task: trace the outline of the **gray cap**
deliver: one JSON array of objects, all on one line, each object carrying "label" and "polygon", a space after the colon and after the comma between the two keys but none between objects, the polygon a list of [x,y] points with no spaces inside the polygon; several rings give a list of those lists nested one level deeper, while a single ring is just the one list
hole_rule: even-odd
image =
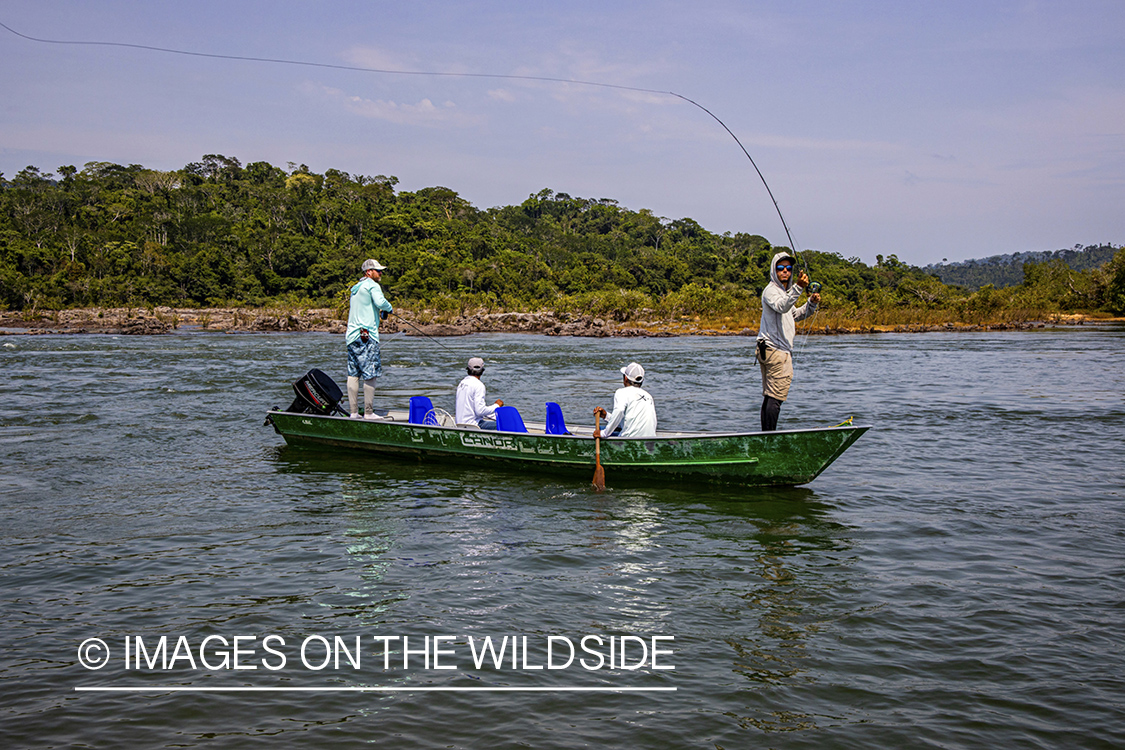
[{"label": "gray cap", "polygon": [[378,261],[374,259],[366,259],[362,265],[362,271],[366,273],[367,271],[372,270],[382,271],[386,269],[386,267]]},{"label": "gray cap", "polygon": [[485,366],[483,359],[476,357],[468,359],[467,370],[470,374],[479,374],[483,373]]},{"label": "gray cap", "polygon": [[633,362],[619,370],[630,382],[639,385],[643,382],[645,375],[643,367],[635,362]]}]

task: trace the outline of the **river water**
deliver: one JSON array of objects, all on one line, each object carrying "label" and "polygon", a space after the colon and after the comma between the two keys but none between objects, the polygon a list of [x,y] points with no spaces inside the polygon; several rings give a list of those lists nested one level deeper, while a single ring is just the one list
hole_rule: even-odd
[{"label": "river water", "polygon": [[[290,383],[313,366],[343,381],[340,337],[321,335],[24,336],[0,338],[0,522],[5,542],[0,552],[0,743],[1,747],[786,748],[1107,748],[1125,746],[1125,329],[1084,327],[1019,332],[815,337],[803,340],[781,428],[837,424],[850,416],[874,428],[806,488],[775,490],[632,484],[596,494],[584,484],[533,474],[388,462],[363,455],[290,448],[262,421],[267,408],[291,401]],[[386,340],[378,403],[402,405],[410,395],[429,395],[448,411],[466,358],[484,356],[488,391],[540,421],[544,400],[559,401],[570,423],[587,422],[595,405],[610,406],[622,364],[642,362],[663,428],[755,430],[760,396],[748,338],[591,340],[508,334],[435,340],[413,337]],[[484,638],[505,638],[521,647],[516,662],[473,664]],[[610,664],[609,639],[627,655]]]}]

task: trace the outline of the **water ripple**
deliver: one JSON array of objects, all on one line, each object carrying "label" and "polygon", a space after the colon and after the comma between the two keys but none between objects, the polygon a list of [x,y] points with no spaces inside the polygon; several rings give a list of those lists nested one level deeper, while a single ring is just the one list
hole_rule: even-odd
[{"label": "water ripple", "polygon": [[[1118,454],[1125,441],[1125,333],[1086,329],[1013,333],[834,337],[805,341],[783,426],[832,425],[851,415],[876,427],[808,488],[768,490],[696,487],[613,487],[601,494],[552,477],[391,462],[345,453],[287,448],[260,421],[265,409],[291,400],[290,383],[311,366],[337,374],[343,359],[335,336],[28,337],[4,354],[13,376],[0,384],[0,516],[7,542],[0,554],[0,596],[8,638],[0,657],[0,715],[8,746],[269,747],[380,745],[399,747],[1113,747],[1123,737],[1125,477]],[[755,425],[760,392],[745,339],[573,340],[531,336],[482,335],[444,341],[452,353],[410,336],[388,345],[378,399],[398,402],[422,392],[449,409],[463,360],[480,353],[489,358],[488,391],[532,415],[553,399],[574,423],[611,399],[617,368],[631,360],[644,362],[663,426],[737,431]],[[472,637],[674,635],[675,671],[474,669],[462,658],[458,670],[203,671],[83,670],[74,655],[83,638],[161,637],[274,634],[298,644],[305,636],[450,635],[462,655]],[[141,696],[75,693],[73,687],[127,683],[155,685],[656,685],[677,687],[676,693],[148,694]],[[368,640],[364,665],[380,660]]]}]

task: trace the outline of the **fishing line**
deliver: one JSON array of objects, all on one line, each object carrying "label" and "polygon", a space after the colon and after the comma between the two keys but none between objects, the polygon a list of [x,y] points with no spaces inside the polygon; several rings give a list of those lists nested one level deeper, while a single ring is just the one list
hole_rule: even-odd
[{"label": "fishing line", "polygon": [[393,75],[478,78],[562,83],[675,97],[700,109],[716,121],[731,136],[750,162],[763,184],[775,208],[794,253],[800,254],[775,197],[758,166],[740,140],[720,118],[701,104],[683,95],[670,91],[583,80],[533,75],[395,70],[287,59],[198,52],[157,46],[118,42],[44,39],[23,34],[0,21],[0,27],[21,38],[37,43],[58,45],[115,47],[205,58],[310,67],[337,70]]},{"label": "fishing line", "polygon": [[412,71],[374,68],[288,59],[208,53],[155,46],[118,42],[43,39],[24,34],[1,22],[0,26],[17,36],[33,42],[58,45],[103,46],[127,48],[206,58],[279,64],[322,68],[358,72],[418,76],[463,77],[520,80],[573,84],[663,95],[680,96],[673,92],[607,83],[533,75],[477,73],[464,72]]},{"label": "fishing line", "polygon": [[425,333],[411,322],[400,316],[395,314],[396,319],[407,324],[419,334],[440,346],[456,356],[458,354],[434,338]]},{"label": "fishing line", "polygon": [[388,344],[393,342],[401,337],[405,336],[405,331],[400,331],[386,338],[381,338],[380,342],[380,348],[384,347]]},{"label": "fishing line", "polygon": [[805,325],[800,328],[799,332],[803,334],[800,341],[797,352],[798,356],[803,355],[803,351],[812,329],[814,320],[820,312],[819,304],[818,306],[811,316],[804,321]]},{"label": "fishing line", "polygon": [[384,69],[287,59],[199,52],[158,46],[119,42],[44,39],[24,34],[1,22],[0,27],[21,38],[37,43],[59,45],[116,47],[204,58],[275,64],[390,75],[476,78],[561,83],[675,97],[696,107],[716,121],[732,138],[749,161],[766,190],[784,229],[790,248],[807,275],[808,271],[807,262],[793,239],[789,226],[783,215],[778,202],[759,167],[740,140],[723,120],[701,104],[684,95],[671,91],[591,81],[544,76],[461,72],[415,71]]}]

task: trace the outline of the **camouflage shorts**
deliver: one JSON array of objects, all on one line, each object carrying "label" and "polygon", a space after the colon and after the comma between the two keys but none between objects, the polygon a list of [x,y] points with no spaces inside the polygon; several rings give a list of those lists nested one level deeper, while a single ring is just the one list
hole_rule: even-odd
[{"label": "camouflage shorts", "polygon": [[359,377],[364,380],[369,380],[381,375],[381,363],[379,342],[372,336],[366,343],[359,339],[347,345],[348,377]]}]

